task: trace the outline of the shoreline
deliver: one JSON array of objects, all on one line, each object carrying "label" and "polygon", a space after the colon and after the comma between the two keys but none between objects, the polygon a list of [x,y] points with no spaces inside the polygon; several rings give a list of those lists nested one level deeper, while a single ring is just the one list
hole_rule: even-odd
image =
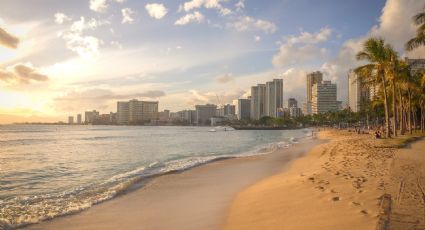
[{"label": "shoreline", "polygon": [[[293,160],[307,153],[309,149],[322,141],[307,137],[302,139],[299,143],[293,145],[288,148],[280,149],[270,153],[260,155],[239,157],[215,160],[189,169],[161,175],[145,182],[143,187],[137,187],[113,198],[95,205],[78,213],[61,216],[35,224],[28,225],[21,228],[26,229],[116,229],[117,227],[129,229],[216,229],[223,224],[225,217],[225,212],[233,197],[242,189],[264,178],[285,170]],[[192,206],[197,205],[198,209]]]},{"label": "shoreline", "polygon": [[[365,134],[360,135],[345,131],[327,130],[319,133],[320,139],[330,139],[327,143],[316,146],[305,156],[296,160],[287,171],[266,178],[239,192],[233,200],[228,210],[224,229],[228,230],[243,229],[370,229],[386,229],[390,226],[400,229],[422,228],[425,221],[424,215],[425,201],[424,183],[425,173],[424,167],[425,159],[421,152],[425,146],[425,140],[418,141],[410,144],[410,148],[397,149],[397,144],[388,145],[388,140],[376,140]],[[404,172],[408,166],[409,173]],[[399,204],[404,201],[404,205]]]}]

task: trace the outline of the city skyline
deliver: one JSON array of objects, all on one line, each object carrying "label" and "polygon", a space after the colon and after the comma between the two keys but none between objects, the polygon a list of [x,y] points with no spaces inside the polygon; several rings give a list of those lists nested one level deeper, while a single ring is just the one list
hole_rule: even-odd
[{"label": "city skyline", "polygon": [[[403,50],[402,44],[415,33],[410,18],[422,8],[422,2],[394,0],[369,2],[366,11],[357,0],[345,2],[343,7],[334,1],[322,1],[319,8],[327,15],[320,14],[306,1],[289,2],[285,1],[262,2],[233,0],[225,1],[151,1],[85,0],[64,2],[41,0],[36,2],[12,1],[0,3],[0,28],[3,32],[0,42],[0,123],[67,120],[70,113],[87,110],[114,111],[116,101],[133,99],[161,101],[159,110],[169,109],[175,111],[191,108],[198,104],[217,103],[217,94],[224,104],[235,103],[238,98],[246,98],[250,93],[250,87],[259,82],[266,82],[276,78],[284,78],[284,101],[291,97],[296,98],[300,106],[305,100],[305,75],[309,72],[318,70],[324,73],[324,80],[335,82],[338,88],[338,99],[346,104],[348,96],[348,70],[358,65],[354,54],[361,49],[361,43],[369,36],[382,36],[395,46],[399,52],[412,58],[424,56],[424,47],[407,54]],[[311,16],[318,20],[306,20],[299,16],[300,12]]]}]

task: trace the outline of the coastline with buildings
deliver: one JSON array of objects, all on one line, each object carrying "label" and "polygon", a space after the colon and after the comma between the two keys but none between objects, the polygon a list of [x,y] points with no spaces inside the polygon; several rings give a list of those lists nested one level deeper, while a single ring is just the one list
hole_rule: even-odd
[{"label": "coastline with buildings", "polygon": [[0,230],[273,230],[278,229],[311,230],[425,230],[425,0],[331,1],[166,0],[162,1],[94,0],[70,1],[38,0],[34,1],[0,1]]},{"label": "coastline with buildings", "polygon": [[[322,81],[323,75],[320,71],[310,73],[306,75],[307,88],[307,101],[302,108],[298,107],[298,101],[294,98],[289,98],[286,104],[284,101],[284,84],[283,79],[274,79],[263,84],[261,83],[251,87],[251,92],[248,98],[240,98],[233,104],[217,105],[213,104],[195,105],[193,109],[171,112],[170,110],[158,111],[159,105],[159,101],[141,101],[134,99],[127,101],[117,101],[117,111],[106,114],[101,114],[98,110],[84,112],[84,122],[81,118],[81,114],[77,114],[77,118],[75,122],[73,115],[68,117],[68,125],[154,125],[152,126],[162,125],[216,126],[219,125],[230,125],[239,129],[285,129],[305,127],[312,125],[307,122],[300,121],[299,117],[308,117],[314,114],[320,114],[342,110],[340,103],[336,100],[337,96],[337,92],[336,85],[328,81]],[[294,124],[288,125],[264,123],[266,119],[285,120],[292,120]]]}]

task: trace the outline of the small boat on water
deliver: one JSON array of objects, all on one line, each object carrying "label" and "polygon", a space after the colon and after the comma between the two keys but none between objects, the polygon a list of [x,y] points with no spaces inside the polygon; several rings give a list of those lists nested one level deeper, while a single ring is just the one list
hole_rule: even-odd
[{"label": "small boat on water", "polygon": [[215,127],[209,130],[209,132],[213,132],[228,131],[235,131],[235,129],[229,126],[218,126],[216,127]]}]

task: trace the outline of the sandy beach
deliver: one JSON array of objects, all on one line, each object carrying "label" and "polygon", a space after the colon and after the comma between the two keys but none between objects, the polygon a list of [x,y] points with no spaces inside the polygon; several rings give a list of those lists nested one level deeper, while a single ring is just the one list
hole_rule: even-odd
[{"label": "sandy beach", "polygon": [[29,229],[266,229],[424,229],[425,192],[425,174],[423,150],[425,146],[425,140],[417,141],[404,148],[397,148],[397,139],[389,140],[375,140],[368,134],[358,134],[346,131],[327,130],[317,133],[317,139],[304,140],[288,149],[279,150],[270,154],[217,161],[182,172],[165,175],[152,179],[145,186],[76,214],[57,218],[27,227]]},{"label": "sandy beach", "polygon": [[282,149],[270,154],[217,161],[185,171],[161,176],[150,181],[143,187],[132,192],[94,206],[85,211],[72,215],[57,218],[27,227],[27,229],[186,229],[221,229],[226,218],[226,212],[229,205],[238,192],[262,179],[283,171],[289,166],[288,162],[305,154],[314,146],[324,141],[308,139],[286,149]]},{"label": "sandy beach", "polygon": [[424,225],[424,159],[425,140],[419,141],[403,149],[397,149],[388,145],[385,140],[377,140],[366,134],[360,135],[345,131],[324,131],[319,134],[320,139],[329,139],[328,143],[316,146],[307,156],[296,161],[288,171],[267,178],[244,190],[237,195],[229,209],[224,229],[422,229]]}]

